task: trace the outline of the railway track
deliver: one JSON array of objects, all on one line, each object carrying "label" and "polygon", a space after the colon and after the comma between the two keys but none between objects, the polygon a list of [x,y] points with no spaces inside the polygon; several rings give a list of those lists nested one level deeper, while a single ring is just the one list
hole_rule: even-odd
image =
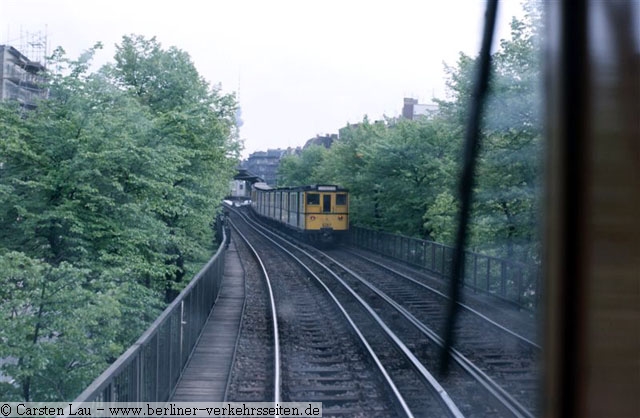
[{"label": "railway track", "polygon": [[[449,416],[460,417],[464,416],[442,387],[402,341],[357,294],[346,287],[332,280],[321,278],[289,250],[281,246],[287,242],[278,243],[267,237],[254,236],[251,241],[268,240],[267,250],[279,247],[279,253],[285,252],[302,266],[298,276],[305,277],[304,281],[313,285],[316,290],[320,286],[341,307],[342,315],[347,318],[362,340],[361,344],[367,348],[373,361],[379,368],[395,398],[393,402],[401,406],[401,415],[414,416]],[[326,331],[326,314],[318,316],[310,308],[310,304],[306,302],[300,307],[302,312],[310,312],[312,318],[307,323]],[[334,349],[344,344],[336,344],[336,332],[330,332],[326,345],[326,349]],[[282,269],[286,262],[280,254],[272,254],[277,269]],[[335,358],[331,360],[332,368],[340,369],[344,368],[343,359]],[[360,369],[360,372],[369,372],[375,369],[371,365]],[[371,380],[357,376],[354,382],[366,382]],[[385,407],[390,401],[382,401],[381,407]],[[389,416],[389,411],[385,411],[379,416]],[[279,309],[279,316],[285,317],[283,310]],[[308,393],[299,400],[308,400]],[[286,271],[280,271],[279,275],[286,275]],[[348,415],[352,416],[355,411],[351,410]],[[372,411],[362,416],[371,416]],[[364,393],[371,393],[368,388]],[[295,323],[301,322],[294,318]]]},{"label": "railway track", "polygon": [[[236,247],[243,262],[243,267],[245,275],[245,300],[241,325],[236,344],[235,352],[225,394],[225,401],[263,402],[268,401],[278,402],[281,397],[279,336],[277,330],[277,316],[270,279],[256,251],[236,230],[232,236],[236,241]],[[248,262],[255,259],[254,263]]]},{"label": "railway track", "polygon": [[[450,376],[442,380],[442,386],[459,405],[461,411],[466,414],[482,416],[532,416],[536,415],[537,371],[539,348],[534,342],[511,331],[468,307],[464,307],[458,330],[458,343],[453,353],[457,366]],[[301,249],[289,244],[281,244],[298,253],[300,258],[315,259],[312,264],[321,265],[317,274],[334,276],[334,282],[343,281],[342,287],[349,286],[357,292],[379,316],[406,342],[406,346],[420,363],[432,370],[437,370],[441,343],[439,332],[444,320],[442,316],[444,295],[397,271],[390,272],[387,268],[371,260],[357,259],[341,251],[332,251],[331,256],[311,248]]]},{"label": "railway track", "polygon": [[[247,395],[251,393],[255,395],[251,400],[271,401],[276,392],[280,392],[280,402],[310,401],[323,403],[323,416],[360,416],[367,417],[412,416],[399,397],[393,385],[380,369],[376,358],[358,338],[359,332],[352,322],[345,321],[345,311],[323,292],[319,291],[317,284],[309,279],[307,272],[296,267],[279,252],[261,242],[260,237],[245,227],[237,227],[250,242],[255,243],[266,274],[271,276],[271,284],[280,340],[280,389],[269,393],[269,382],[274,381],[269,375],[273,370],[252,367],[270,356],[259,351],[276,351],[268,345],[270,328],[260,317],[265,315],[267,300],[263,286],[256,286],[256,294],[252,296],[258,303],[255,310],[247,309],[235,359],[227,399],[232,400],[250,400]],[[258,283],[247,281],[249,287]]]},{"label": "railway track", "polygon": [[[489,318],[475,309],[461,303],[457,329],[457,342],[453,353],[455,361],[462,367],[480,376],[483,385],[510,404],[510,410],[519,416],[535,416],[537,412],[538,368],[542,348],[530,339],[517,333]],[[441,292],[406,274],[390,268],[371,258],[357,258],[345,252],[333,251],[331,255],[325,254],[327,260],[344,270],[374,293],[381,295],[391,305],[411,319],[424,333],[440,346],[442,342],[439,336],[445,322],[444,311],[448,297]]]},{"label": "railway track", "polygon": [[[492,295],[481,292],[477,292],[472,289],[463,288],[462,297],[465,305],[463,308],[480,312],[491,321],[497,323],[510,330],[517,330],[518,335],[531,342],[535,346],[539,346],[538,326],[534,313],[520,309],[514,305]],[[405,276],[417,281],[430,288],[432,292],[446,295],[449,291],[447,282],[439,276],[428,271],[373,252],[353,247],[342,246],[338,249],[326,251],[329,256],[336,257],[347,265],[352,266],[353,258],[357,258],[377,266],[393,276]]]}]

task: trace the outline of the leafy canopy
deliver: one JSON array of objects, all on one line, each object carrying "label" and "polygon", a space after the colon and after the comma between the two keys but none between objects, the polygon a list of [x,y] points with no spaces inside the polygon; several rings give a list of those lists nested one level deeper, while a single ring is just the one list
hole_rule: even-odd
[{"label": "leafy canopy", "polygon": [[[452,244],[457,218],[457,179],[462,152],[462,144],[476,58],[461,54],[455,66],[446,66],[448,93],[446,100],[438,100],[439,112],[434,116],[417,120],[393,119],[372,123],[365,117],[362,123],[349,126],[341,130],[340,138],[318,158],[318,150],[305,149],[299,157],[289,157],[284,161],[280,171],[283,185],[290,185],[321,182],[336,182],[351,191],[351,222],[363,226]],[[538,261],[537,219],[541,173],[539,162],[542,138],[539,49],[541,15],[535,4],[526,4],[527,14],[523,20],[512,19],[510,39],[502,39],[500,50],[494,53],[490,94],[483,122],[482,145],[477,172],[470,242],[476,250],[523,261]]]},{"label": "leafy canopy", "polygon": [[4,359],[0,372],[13,381],[0,383],[1,400],[45,401],[73,399],[85,386],[138,337],[165,304],[176,295],[214,250],[214,238],[211,226],[236,166],[239,148],[234,116],[236,105],[234,98],[210,87],[197,72],[187,53],[173,47],[165,49],[155,40],[133,35],[124,37],[116,52],[115,61],[92,74],[89,70],[92,56],[99,44],[74,61],[58,48],[50,60],[47,84],[50,96],[31,111],[24,111],[14,103],[0,103],[0,182],[0,359]]}]

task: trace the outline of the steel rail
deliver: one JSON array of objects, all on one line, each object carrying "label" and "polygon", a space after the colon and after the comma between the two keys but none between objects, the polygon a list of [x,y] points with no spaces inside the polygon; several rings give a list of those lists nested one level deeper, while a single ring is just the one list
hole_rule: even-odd
[{"label": "steel rail", "polygon": [[[338,276],[309,253],[303,249],[297,249],[302,252],[323,268],[336,279],[369,314],[383,330],[391,340],[402,352],[432,389],[450,416],[457,418],[463,418],[464,416],[455,403],[433,375],[428,371],[396,334],[392,331],[369,305]],[[251,228],[278,247],[293,259],[303,268],[321,285],[334,301],[343,313],[369,351],[401,405],[408,416],[414,416],[388,373],[367,341],[335,296],[322,280],[301,260],[288,250],[245,220]],[[271,234],[286,242],[282,237],[267,230]]]},{"label": "steel rail", "polygon": [[[515,416],[532,418],[535,416],[529,411],[498,384],[472,362],[456,349],[451,348],[452,358],[466,371],[476,378],[477,381],[491,393]],[[336,260],[322,252],[323,255],[358,280],[395,309],[417,328],[427,337],[442,348],[444,345],[444,340],[434,331],[419,320],[402,306],[375,286]]]},{"label": "steel rail", "polygon": [[247,246],[260,266],[268,290],[272,315],[272,319],[274,339],[274,403],[281,403],[281,385],[282,381],[281,376],[281,359],[280,352],[279,331],[277,317],[277,312],[275,304],[275,300],[269,276],[265,266],[262,260],[253,246],[246,237],[242,234],[234,223],[230,219],[229,221],[231,225]]},{"label": "steel rail", "polygon": [[[489,376],[457,350],[452,348],[451,353],[453,360],[472,376],[508,410],[516,417],[522,417],[533,418],[534,415]],[[346,271],[370,289],[388,303],[402,315],[428,338],[442,348],[444,345],[444,341],[439,335],[424,324],[404,308],[379,289],[333,258],[321,251],[318,251],[325,257]],[[348,285],[344,284],[341,278],[317,260],[305,250],[299,249],[302,252],[315,261],[351,291]],[[512,334],[517,338],[522,338],[523,341],[528,342],[539,348],[536,344],[525,338],[516,334],[496,323],[493,323],[498,327]],[[443,297],[447,298],[447,296],[437,290],[426,286],[431,290]],[[482,314],[465,305],[460,305],[479,315],[485,317]],[[490,318],[486,318],[487,321],[493,322]],[[271,232],[268,228],[260,227]],[[282,238],[279,234],[274,234]]]},{"label": "steel rail", "polygon": [[[445,299],[449,300],[449,296],[436,289],[417,280],[405,274],[368,257],[349,251],[348,252],[352,255],[360,258],[368,262],[388,271],[421,287]],[[477,316],[502,331],[509,334],[514,337],[536,349],[541,350],[541,346],[529,339],[511,330],[500,324],[473,308],[459,301],[458,302],[459,307]],[[332,258],[325,253],[324,252],[325,257]]]},{"label": "steel rail", "polygon": [[[234,346],[233,355],[231,361],[229,365],[229,369],[225,391],[223,400],[225,401],[228,399],[229,393],[231,386],[232,378],[231,374],[232,372],[233,366],[236,360],[236,357],[240,343],[242,326],[242,319],[238,325],[238,330]],[[241,313],[241,319],[244,318],[246,309],[247,301],[246,294],[247,296],[247,285],[246,280],[244,285],[245,289],[245,296],[243,300],[242,308]],[[231,234],[229,229],[229,239]]]}]

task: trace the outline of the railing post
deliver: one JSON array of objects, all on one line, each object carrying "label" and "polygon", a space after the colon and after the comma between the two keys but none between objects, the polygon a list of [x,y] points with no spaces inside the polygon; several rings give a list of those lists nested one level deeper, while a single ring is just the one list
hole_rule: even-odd
[{"label": "railing post", "polygon": [[[487,292],[497,297],[509,300],[527,308],[537,307],[541,293],[539,270],[528,264],[514,263],[509,260],[484,255],[473,252],[464,251],[464,285],[473,287],[474,292]],[[451,272],[450,263],[453,249],[443,244],[396,234],[387,233],[377,230],[353,226],[349,236],[353,244],[370,250],[423,268],[441,277],[446,280]],[[481,270],[485,270],[485,284],[480,283]],[[535,298],[528,297],[527,292],[534,292]],[[486,260],[486,267],[480,266],[482,260]],[[497,270],[494,278],[492,270]],[[531,277],[526,273],[531,269]],[[473,265],[469,264],[473,256]],[[500,263],[499,269],[494,263]],[[514,297],[513,292],[518,292]]]},{"label": "railing post", "polygon": [[435,243],[433,242],[432,241],[430,245],[431,247],[431,251],[432,255],[431,260],[431,271],[435,273],[436,271],[435,258],[436,260]]},{"label": "railing post", "polygon": [[491,269],[490,271],[491,258],[487,257],[486,256],[487,262],[487,267],[486,272],[487,270],[486,279],[486,291],[489,292],[490,292],[490,287]]},{"label": "railing post", "polygon": [[523,298],[522,297],[523,290],[522,289],[522,284],[523,268],[519,266],[518,270],[517,279],[517,299],[518,305],[520,305],[521,306]]},{"label": "railing post", "polygon": [[473,283],[474,293],[477,293],[477,255],[476,253],[472,253],[474,254],[474,258],[473,277]]},{"label": "railing post", "polygon": [[141,349],[138,353],[138,367],[136,367],[136,391],[135,400],[142,399],[143,389],[141,384],[142,382],[142,372],[144,369],[144,363],[143,365],[144,359],[143,352]]},{"label": "railing post", "polygon": [[160,342],[161,338],[160,331],[157,333],[156,344],[156,372],[155,376],[156,376],[154,384],[155,388],[155,396],[154,400],[155,402],[159,402],[159,389],[160,367]]},{"label": "railing post", "polygon": [[393,235],[393,245],[391,249],[390,247],[391,252],[390,250],[391,255],[395,258],[397,258],[396,253],[398,250],[398,237],[397,235]]},{"label": "railing post", "polygon": [[506,299],[507,294],[506,293],[507,280],[506,273],[507,272],[505,260],[500,262],[501,268],[501,292],[502,296]]},{"label": "railing post", "polygon": [[137,375],[137,393],[134,401],[140,401],[143,397],[143,392],[144,384],[143,380],[144,366],[144,350],[140,350],[139,355]]},{"label": "railing post", "polygon": [[173,379],[173,353],[174,349],[172,341],[172,338],[174,334],[174,322],[172,317],[170,317],[169,320],[169,336],[168,340],[169,352],[169,364],[168,385],[170,386]]},{"label": "railing post", "polygon": [[411,239],[407,237],[403,237],[403,239],[406,243],[406,247],[403,254],[405,254],[403,256],[406,262],[410,263],[412,262],[411,253]]},{"label": "railing post", "polygon": [[183,345],[184,339],[183,340],[184,334],[184,328],[183,326],[185,322],[184,321],[184,300],[181,301],[180,316],[180,322],[179,327],[180,325],[179,340],[179,356],[180,366],[182,362]]},{"label": "railing post", "polygon": [[427,260],[427,247],[426,242],[423,242],[422,251],[423,255],[422,256],[422,267],[425,268],[426,268]]}]

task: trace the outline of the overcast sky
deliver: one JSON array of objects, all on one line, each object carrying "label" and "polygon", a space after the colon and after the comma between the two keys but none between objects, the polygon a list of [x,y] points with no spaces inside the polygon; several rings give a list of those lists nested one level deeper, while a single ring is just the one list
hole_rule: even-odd
[{"label": "overcast sky", "polygon": [[[112,60],[115,45],[126,34],[139,34],[148,37],[156,36],[164,47],[175,46],[189,53],[201,75],[212,84],[220,83],[224,92],[238,92],[244,124],[239,132],[245,143],[244,157],[257,150],[302,146],[306,140],[319,134],[335,133],[348,123],[357,123],[367,114],[371,120],[400,115],[403,97],[414,97],[425,103],[445,96],[444,63],[454,65],[460,51],[473,55],[479,51],[485,2],[480,0],[392,0],[384,2],[373,0],[303,1],[255,0],[171,0],[0,0],[0,43],[18,47],[37,32],[47,35],[48,52],[60,45],[74,58],[100,40],[105,46],[95,59],[101,64]],[[520,0],[505,0],[500,3],[498,38],[508,37],[510,17],[522,15]]]}]

